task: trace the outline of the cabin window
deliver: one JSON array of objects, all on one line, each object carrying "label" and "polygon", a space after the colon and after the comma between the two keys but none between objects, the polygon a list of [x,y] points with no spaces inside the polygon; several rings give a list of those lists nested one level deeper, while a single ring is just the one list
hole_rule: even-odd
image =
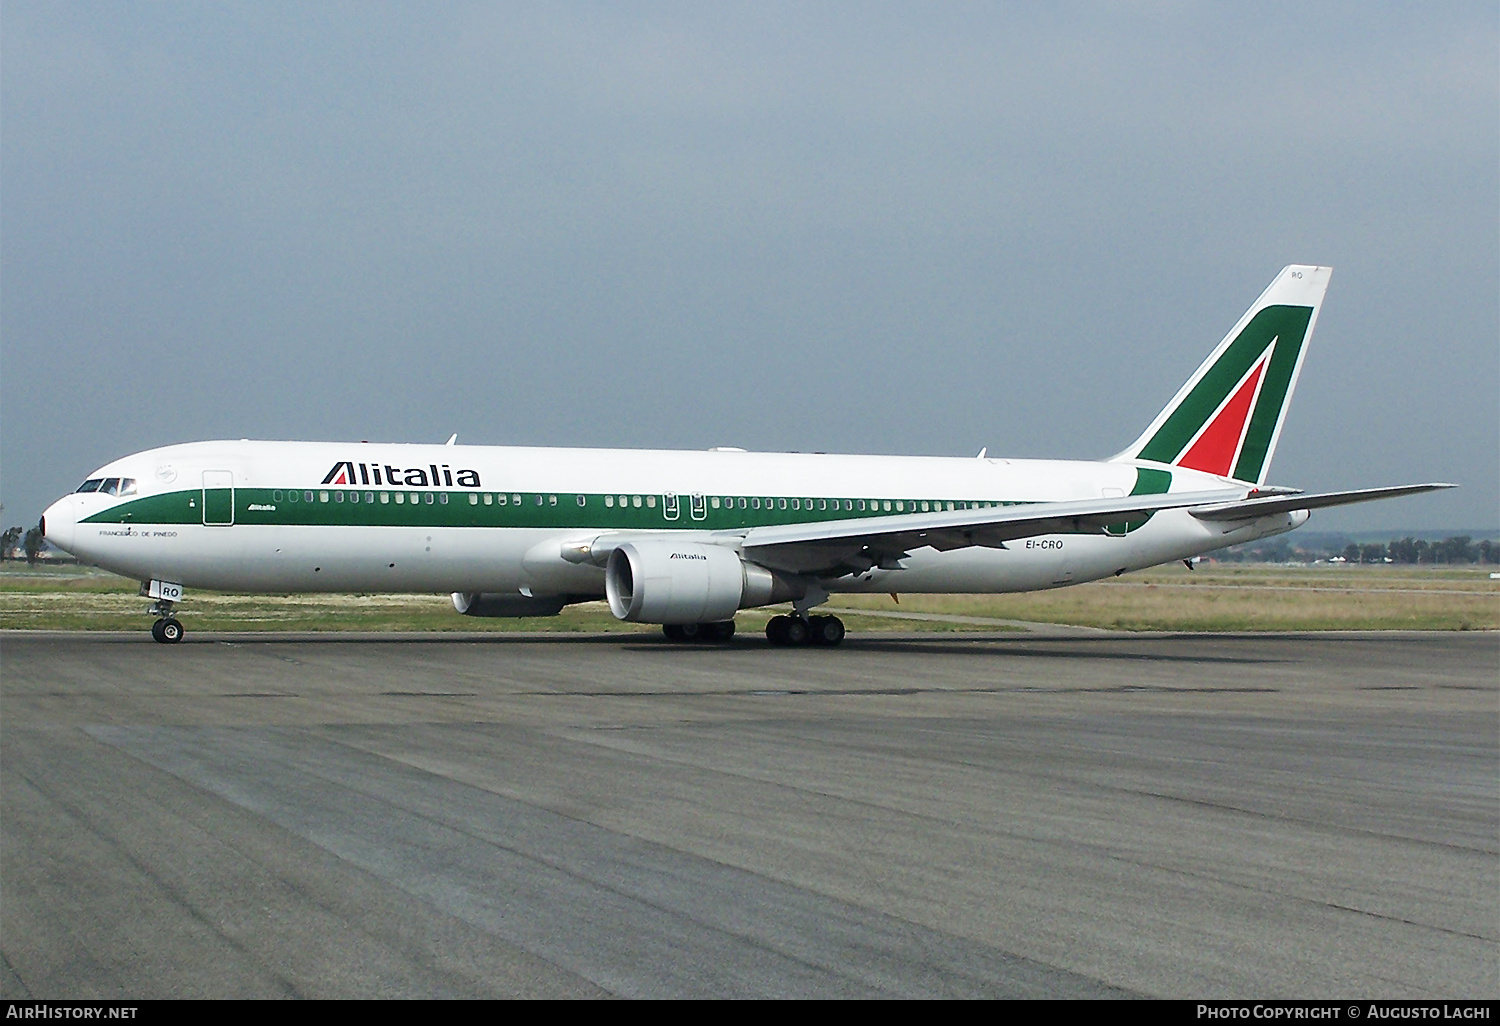
[{"label": "cabin window", "polygon": [[753,497],[751,501],[752,508],[759,510],[760,506],[760,501],[759,497]]},{"label": "cabin window", "polygon": [[348,496],[349,501],[352,503],[357,503],[360,501],[360,497],[359,493],[355,491],[351,491]]},{"label": "cabin window", "polygon": [[318,498],[320,502],[325,503],[330,502],[330,493],[326,490],[321,490],[319,493]]},{"label": "cabin window", "polygon": [[373,503],[375,500],[375,492],[364,492],[364,501],[367,503]]},{"label": "cabin window", "polygon": [[425,502],[428,504],[433,504],[434,500],[434,494],[429,492],[430,493],[425,493]]},{"label": "cabin window", "polygon": [[503,506],[507,504],[508,500],[507,494],[502,493],[496,494],[496,500],[498,504]]},{"label": "cabin window", "polygon": [[494,498],[491,493],[484,493],[483,498],[483,502],[485,505],[489,505],[493,504],[493,500]]},{"label": "cabin window", "polygon": [[582,494],[577,494],[576,499],[577,505],[580,507],[584,507],[586,504],[586,496]]},{"label": "cabin window", "polygon": [[859,511],[864,511],[866,507],[865,506],[865,500],[858,500],[858,507]]},{"label": "cabin window", "polygon": [[656,498],[654,494],[646,496],[646,503],[649,508],[654,508],[656,504]]},{"label": "cabin window", "polygon": [[441,504],[448,504],[449,500],[449,494],[445,492],[443,493],[439,493],[439,500]]},{"label": "cabin window", "polygon": [[712,496],[710,502],[711,508],[716,509],[720,509],[720,497],[716,496]]},{"label": "cabin window", "polygon": [[522,501],[522,496],[518,493],[511,493],[511,502],[515,505],[521,505]]},{"label": "cabin window", "polygon": [[479,497],[477,493],[469,493],[468,497],[470,505],[477,505],[479,502]]},{"label": "cabin window", "polygon": [[283,500],[283,492],[279,490],[273,492],[273,502],[279,502]]},{"label": "cabin window", "polygon": [[741,510],[747,508],[747,499],[744,497],[740,497],[738,501],[738,505]]},{"label": "cabin window", "polygon": [[544,504],[544,495],[540,493],[535,496],[535,505],[540,506]]},{"label": "cabin window", "polygon": [[341,490],[333,492],[334,501],[341,504],[344,500],[344,494]]},{"label": "cabin window", "polygon": [[549,494],[548,498],[549,504],[555,506],[557,503],[557,496],[554,494]]},{"label": "cabin window", "polygon": [[380,503],[387,504],[390,502],[390,493],[383,491],[379,494]]},{"label": "cabin window", "polygon": [[292,491],[288,493],[287,497],[290,502],[295,502],[299,501],[300,497],[299,493],[295,491]]},{"label": "cabin window", "polygon": [[634,495],[632,498],[632,505],[637,508],[641,507],[642,503],[642,497],[639,495]]},{"label": "cabin window", "polygon": [[614,505],[614,498],[613,494],[604,496],[605,507],[612,508]]},{"label": "cabin window", "polygon": [[405,493],[397,492],[394,495],[394,500],[396,504],[403,504],[405,501]]}]

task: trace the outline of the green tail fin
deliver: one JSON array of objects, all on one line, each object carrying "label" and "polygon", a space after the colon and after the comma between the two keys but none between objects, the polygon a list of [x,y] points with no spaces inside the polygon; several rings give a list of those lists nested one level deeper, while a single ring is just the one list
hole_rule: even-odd
[{"label": "green tail fin", "polygon": [[1117,460],[1145,460],[1202,471],[1259,485],[1264,482],[1331,272],[1329,267],[1294,265],[1285,268],[1133,445],[1113,458]]}]

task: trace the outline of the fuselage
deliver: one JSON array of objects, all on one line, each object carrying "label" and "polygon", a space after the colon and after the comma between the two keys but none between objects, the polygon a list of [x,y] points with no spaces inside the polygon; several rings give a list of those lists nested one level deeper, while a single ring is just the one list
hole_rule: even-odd
[{"label": "fuselage", "polygon": [[[871,519],[940,510],[1249,487],[1199,471],[1142,461],[1106,462],[767,453],[734,450],[676,451],[215,440],[143,451],[108,464],[45,512],[47,538],[87,562],[137,579],[173,581],[187,587],[256,592],[454,592],[603,597],[604,570],[562,557],[567,547],[613,533],[638,538],[655,536],[728,545],[755,527]],[[1021,539],[1000,547],[916,548],[898,565],[820,579],[828,592],[1007,592],[1064,586],[1187,557],[1294,528],[1308,516],[1302,511],[1227,524],[1200,521],[1183,510],[1164,510],[1104,534],[1064,534]]]}]

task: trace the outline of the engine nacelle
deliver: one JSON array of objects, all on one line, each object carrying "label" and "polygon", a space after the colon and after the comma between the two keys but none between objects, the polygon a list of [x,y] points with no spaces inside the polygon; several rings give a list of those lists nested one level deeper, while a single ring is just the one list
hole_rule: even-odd
[{"label": "engine nacelle", "polygon": [[468,616],[506,618],[554,616],[559,614],[567,600],[561,596],[549,596],[533,597],[512,593],[452,593],[451,597],[455,609],[461,614]]},{"label": "engine nacelle", "polygon": [[736,552],[718,545],[682,542],[645,540],[624,542],[611,552],[606,569],[606,593],[613,615],[624,621],[665,624],[709,623],[730,619],[738,609],[801,597],[796,584],[742,560]]}]

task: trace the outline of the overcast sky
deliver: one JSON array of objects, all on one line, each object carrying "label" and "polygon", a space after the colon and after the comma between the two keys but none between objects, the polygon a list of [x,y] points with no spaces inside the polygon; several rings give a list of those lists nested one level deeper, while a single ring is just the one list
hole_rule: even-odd
[{"label": "overcast sky", "polygon": [[1098,458],[1130,442],[1285,263],[1332,264],[1333,280],[1271,472],[1271,481],[1319,490],[1448,479],[1461,491],[1317,513],[1309,529],[1494,528],[1500,519],[1500,23],[1496,3],[1378,4],[391,4],[5,3],[0,8],[0,465],[4,523],[33,524],[45,505],[107,460],[158,444],[226,437],[491,443],[753,449]]}]

